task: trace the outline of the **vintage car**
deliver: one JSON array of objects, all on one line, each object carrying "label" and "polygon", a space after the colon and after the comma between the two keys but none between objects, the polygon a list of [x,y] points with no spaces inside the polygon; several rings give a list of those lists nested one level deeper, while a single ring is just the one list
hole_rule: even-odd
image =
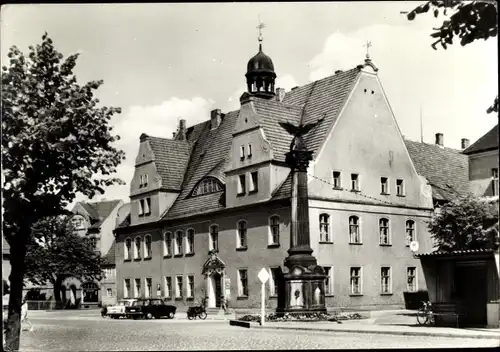
[{"label": "vintage car", "polygon": [[110,317],[110,318],[117,319],[121,317],[125,317],[126,316],[125,311],[126,307],[130,306],[138,299],[121,299],[123,300],[118,300],[118,301],[115,305],[109,306],[108,305],[106,315]]},{"label": "vintage car", "polygon": [[126,316],[133,319],[144,318],[148,319],[166,317],[173,319],[175,315],[177,307],[172,305],[165,304],[163,300],[158,298],[150,298],[146,299],[139,299],[130,306],[125,307]]}]

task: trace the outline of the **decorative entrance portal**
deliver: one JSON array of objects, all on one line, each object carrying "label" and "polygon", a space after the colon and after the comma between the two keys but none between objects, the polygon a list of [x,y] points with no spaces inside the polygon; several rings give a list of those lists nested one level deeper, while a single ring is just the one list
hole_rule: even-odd
[{"label": "decorative entrance portal", "polygon": [[223,299],[225,299],[223,288],[224,286],[225,269],[225,265],[220,259],[215,251],[209,251],[209,259],[204,263],[202,275],[205,275],[206,290],[205,297],[207,300],[207,308],[220,308]]}]

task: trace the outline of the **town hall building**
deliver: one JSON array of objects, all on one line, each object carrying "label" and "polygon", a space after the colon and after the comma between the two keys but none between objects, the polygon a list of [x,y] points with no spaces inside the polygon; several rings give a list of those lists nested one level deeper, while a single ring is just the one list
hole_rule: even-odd
[{"label": "town hall building", "polygon": [[[432,251],[432,242],[426,223],[432,214],[436,197],[442,196],[440,170],[428,168],[420,153],[423,148],[452,155],[461,166],[467,166],[467,157],[443,147],[408,141],[403,138],[378,75],[378,69],[368,56],[360,65],[288,91],[275,87],[276,74],[273,61],[263,51],[260,42],[258,53],[248,61],[246,75],[247,91],[240,97],[240,110],[224,113],[215,108],[204,122],[189,127],[189,121],[181,120],[174,138],[142,134],[130,188],[130,214],[116,229],[116,277],[118,298],[133,297],[161,297],[178,306],[189,305],[207,296],[209,307],[219,307],[224,299],[230,308],[251,308],[260,306],[260,282],[256,274],[264,267],[272,274],[267,288],[268,308],[276,308],[277,287],[275,278],[290,248],[291,172],[284,159],[293,138],[278,123],[289,122],[295,125],[318,123],[304,138],[307,148],[314,153],[308,169],[309,220],[312,252],[326,272],[326,306],[377,309],[403,307],[403,293],[427,289],[419,260],[414,258],[409,243],[417,240],[421,252]],[[467,183],[468,170],[458,170]],[[432,184],[426,177],[428,173],[435,176]]]}]

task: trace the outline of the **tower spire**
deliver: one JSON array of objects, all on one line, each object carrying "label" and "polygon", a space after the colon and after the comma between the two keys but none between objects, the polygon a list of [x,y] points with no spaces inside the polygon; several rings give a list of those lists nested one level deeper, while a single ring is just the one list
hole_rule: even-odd
[{"label": "tower spire", "polygon": [[261,21],[260,16],[259,14],[259,23],[257,27],[256,27],[259,31],[258,42],[259,40],[259,51],[262,51],[262,44],[263,38],[262,33],[262,29],[265,28],[265,24]]}]

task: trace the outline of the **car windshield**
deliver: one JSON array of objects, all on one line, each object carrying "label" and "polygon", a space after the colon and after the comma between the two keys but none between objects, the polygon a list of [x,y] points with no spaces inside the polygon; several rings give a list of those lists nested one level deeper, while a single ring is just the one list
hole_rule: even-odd
[{"label": "car windshield", "polygon": [[144,302],[142,301],[136,301],[132,303],[132,306],[143,306],[144,304]]},{"label": "car windshield", "polygon": [[130,301],[118,301],[117,305],[120,306],[128,306],[130,305]]}]

